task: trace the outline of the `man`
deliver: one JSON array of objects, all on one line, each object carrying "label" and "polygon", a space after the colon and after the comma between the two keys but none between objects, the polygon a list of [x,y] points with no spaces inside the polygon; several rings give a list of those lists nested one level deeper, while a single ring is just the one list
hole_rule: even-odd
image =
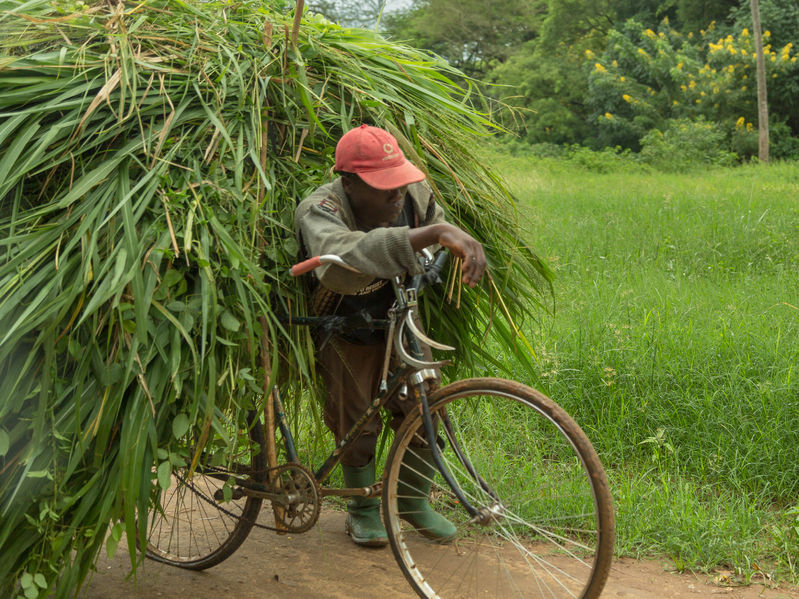
[{"label": "man", "polygon": [[[317,189],[296,208],[295,227],[308,256],[336,254],[363,275],[331,264],[315,269],[317,284],[312,296],[312,310],[318,314],[350,314],[364,310],[376,318],[384,318],[395,297],[388,279],[404,273],[415,274],[422,271],[415,253],[433,244],[447,248],[463,261],[463,282],[473,287],[480,279],[486,266],[482,245],[467,233],[445,221],[441,208],[435,203],[424,173],[406,159],[395,138],[384,129],[363,125],[342,135],[335,152],[335,170],[341,177]],[[338,443],[366,409],[378,388],[386,340],[384,331],[361,330],[335,336],[317,351],[317,364],[327,389],[323,419]],[[407,519],[424,535],[444,543],[455,536],[455,526],[431,509],[427,501],[433,467],[429,449],[418,451],[422,457],[404,465],[399,475],[402,492],[400,511],[410,514]],[[380,418],[374,418],[341,459],[346,487],[367,487],[375,482],[375,445],[381,429]],[[349,503],[346,527],[356,545],[378,547],[387,544],[387,536],[379,514],[379,498],[356,497]],[[386,406],[393,415],[392,427],[396,430],[406,413],[415,406],[412,400],[391,399]]]}]

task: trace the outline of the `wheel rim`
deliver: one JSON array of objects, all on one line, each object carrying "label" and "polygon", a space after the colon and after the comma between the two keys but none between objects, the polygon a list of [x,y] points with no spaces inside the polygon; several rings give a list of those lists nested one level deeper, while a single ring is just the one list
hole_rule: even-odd
[{"label": "wheel rim", "polygon": [[448,437],[441,417],[446,414],[465,455],[499,498],[494,498],[473,479],[448,440],[441,456],[475,508],[482,509],[482,523],[471,521],[437,471],[431,478],[430,503],[436,512],[448,518],[459,530],[453,542],[442,545],[425,538],[402,519],[414,515],[402,513],[403,493],[407,494],[407,486],[398,487],[399,464],[407,453],[412,456],[420,454],[413,445],[424,444],[416,430],[420,421],[406,423],[398,433],[386,477],[386,525],[395,555],[411,585],[422,597],[593,597],[601,591],[609,566],[612,549],[612,513],[604,475],[589,442],[568,416],[543,396],[522,385],[488,379],[489,384],[477,385],[478,381],[462,382],[437,392],[430,402],[440,437]]}]

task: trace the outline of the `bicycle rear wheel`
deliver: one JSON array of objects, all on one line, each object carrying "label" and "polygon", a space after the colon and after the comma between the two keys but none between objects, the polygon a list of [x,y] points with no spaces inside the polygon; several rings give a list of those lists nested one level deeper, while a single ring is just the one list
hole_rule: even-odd
[{"label": "bicycle rear wheel", "polygon": [[[430,454],[422,429],[421,415],[414,410],[397,432],[387,464],[384,483],[384,517],[392,550],[408,581],[421,597],[497,597],[598,598],[610,570],[614,539],[614,516],[606,477],[597,455],[581,428],[558,406],[536,390],[512,381],[488,378],[462,380],[435,391],[430,398],[430,407],[446,466],[472,505],[482,512],[483,519],[470,518],[436,468],[419,463],[421,458]],[[458,535],[446,545],[430,541],[403,520],[414,515],[401,510],[409,495],[427,496],[433,509],[456,525]],[[400,474],[403,461],[413,465]],[[415,481],[412,491],[407,480]]]},{"label": "bicycle rear wheel", "polygon": [[[182,440],[176,457],[183,465],[173,468],[170,488],[160,492],[157,504],[148,517],[145,553],[151,559],[186,569],[201,570],[217,565],[231,555],[247,537],[259,512],[263,500],[244,495],[232,482],[234,478],[265,482],[267,477],[265,442],[263,427],[254,411],[246,412],[217,412],[207,433],[197,429],[190,430]],[[208,438],[199,452],[197,439]]]}]

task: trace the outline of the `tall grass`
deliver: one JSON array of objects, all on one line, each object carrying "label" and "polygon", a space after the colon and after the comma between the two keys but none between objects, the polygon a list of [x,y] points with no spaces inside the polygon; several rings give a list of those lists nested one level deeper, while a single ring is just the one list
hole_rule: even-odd
[{"label": "tall grass", "polygon": [[734,565],[750,575],[766,563],[796,578],[799,532],[792,507],[799,502],[799,184],[799,164],[791,163],[667,175],[626,168],[624,173],[594,174],[568,163],[495,154],[489,159],[507,180],[527,211],[528,238],[541,248],[555,272],[555,315],[533,334],[542,372],[536,384],[573,414],[593,440],[609,470],[619,512],[618,547],[622,553],[666,552],[682,567],[708,568],[721,564]]},{"label": "tall grass", "polygon": [[330,177],[335,140],[348,128],[366,121],[391,129],[417,163],[429,173],[429,181],[452,219],[485,240],[504,309],[467,288],[462,310],[442,310],[437,302],[428,302],[427,311],[443,314],[443,333],[459,342],[463,359],[494,359],[477,340],[490,313],[497,311],[492,333],[509,340],[514,327],[500,316],[528,314],[549,271],[520,239],[514,204],[503,184],[474,157],[475,141],[494,127],[470,92],[452,82],[459,75],[439,59],[387,41],[374,32],[344,29],[308,14],[297,27],[281,2],[237,1],[52,2],[45,0],[0,0],[0,486],[0,595],[53,593],[63,598],[77,590],[105,542],[109,522],[115,522],[109,552],[125,528],[131,556],[136,554],[137,516],[151,509],[158,485],[168,486],[173,444],[193,425],[204,439],[212,427],[222,436],[264,388],[280,378],[305,389],[313,385],[313,352],[308,333],[287,329],[278,315],[303,311],[302,289],[286,272],[299,253],[291,222],[297,201]]}]

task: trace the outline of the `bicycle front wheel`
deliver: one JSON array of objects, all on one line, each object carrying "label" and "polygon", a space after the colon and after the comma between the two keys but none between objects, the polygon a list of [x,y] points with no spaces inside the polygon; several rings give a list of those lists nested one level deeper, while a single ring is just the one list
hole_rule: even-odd
[{"label": "bicycle front wheel", "polygon": [[148,518],[145,552],[148,558],[185,569],[200,570],[215,566],[231,555],[247,537],[258,515],[262,503],[261,499],[248,496],[235,484],[236,480],[249,480],[261,483],[266,482],[267,470],[263,427],[254,411],[246,412],[232,410],[228,412],[217,412],[210,427],[205,430],[190,429],[182,439],[175,458],[182,466],[172,468],[170,488],[160,492],[157,501]]},{"label": "bicycle front wheel", "polygon": [[[512,381],[488,378],[462,380],[435,391],[428,400],[444,463],[469,502],[480,512],[471,518],[431,461],[432,453],[424,437],[420,413],[412,411],[397,433],[387,464],[384,485],[384,517],[392,550],[408,581],[421,597],[465,598],[470,597],[574,598],[593,599],[600,595],[610,569],[614,539],[614,516],[606,477],[595,450],[581,429],[559,406],[534,389]],[[456,526],[457,534],[446,543],[438,543],[406,522],[416,520],[421,498],[426,498],[433,509]]]}]

